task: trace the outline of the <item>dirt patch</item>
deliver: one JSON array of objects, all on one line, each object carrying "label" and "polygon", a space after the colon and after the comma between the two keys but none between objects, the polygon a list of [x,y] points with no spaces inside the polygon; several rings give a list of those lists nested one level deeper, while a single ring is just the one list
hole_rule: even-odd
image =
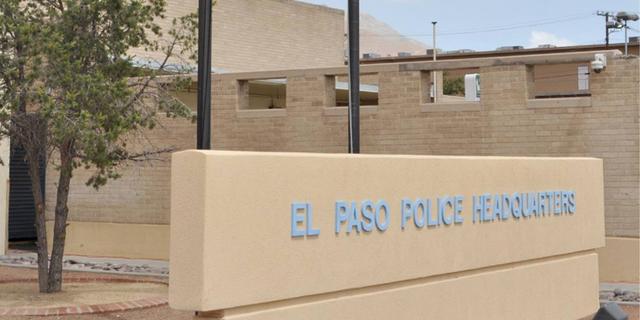
[{"label": "dirt patch", "polygon": [[91,305],[131,301],[167,295],[168,291],[168,287],[164,284],[150,283],[63,283],[63,292],[52,294],[39,294],[37,283],[26,283],[12,283],[0,284],[0,307],[34,308],[57,307]]}]

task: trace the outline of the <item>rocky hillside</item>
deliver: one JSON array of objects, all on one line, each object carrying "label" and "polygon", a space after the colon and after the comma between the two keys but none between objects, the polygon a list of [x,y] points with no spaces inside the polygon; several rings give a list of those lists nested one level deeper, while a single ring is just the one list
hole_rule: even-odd
[{"label": "rocky hillside", "polygon": [[[425,54],[427,49],[432,47],[420,42],[402,35],[386,23],[380,21],[368,13],[360,13],[360,48],[361,54],[373,52],[379,54],[383,57],[390,56],[397,56],[399,52],[408,52],[414,55]],[[347,30],[347,25],[345,21],[345,30]]]}]

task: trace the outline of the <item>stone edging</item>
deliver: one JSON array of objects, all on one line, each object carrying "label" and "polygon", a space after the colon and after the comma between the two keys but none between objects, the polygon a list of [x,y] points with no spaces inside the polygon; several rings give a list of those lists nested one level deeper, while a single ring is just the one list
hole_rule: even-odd
[{"label": "stone edging", "polygon": [[[168,298],[163,296],[160,296],[138,300],[104,304],[60,307],[34,308],[0,308],[0,316],[29,316],[67,315],[78,314],[105,313],[118,312],[132,310],[139,310],[168,305]],[[167,285],[167,283],[162,281],[145,280],[98,277],[94,278],[90,277],[63,277],[63,283],[151,283]],[[37,283],[37,279],[18,279],[14,280],[0,280],[0,284],[15,283]]]}]

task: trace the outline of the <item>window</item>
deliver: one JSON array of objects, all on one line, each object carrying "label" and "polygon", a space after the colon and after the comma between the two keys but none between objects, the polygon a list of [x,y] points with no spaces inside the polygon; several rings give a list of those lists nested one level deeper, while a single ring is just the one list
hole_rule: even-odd
[{"label": "window", "polygon": [[[361,75],[360,84],[360,106],[378,106],[378,100],[379,89],[378,82],[378,74],[373,75]],[[345,107],[349,105],[349,93],[348,91],[349,85],[347,76],[335,76],[335,107]]]},{"label": "window", "polygon": [[475,68],[459,69],[443,71],[421,71],[421,104],[434,103],[434,77],[437,82],[437,90],[438,94],[436,103],[454,103],[476,102],[480,101],[480,78],[479,69]]},{"label": "window", "polygon": [[238,106],[238,110],[258,110],[281,109],[286,109],[286,95],[287,91],[286,86],[286,78],[282,78],[280,79],[267,79],[244,81],[239,81]]},{"label": "window", "polygon": [[579,66],[578,69],[578,90],[580,91],[589,90],[589,66]]}]

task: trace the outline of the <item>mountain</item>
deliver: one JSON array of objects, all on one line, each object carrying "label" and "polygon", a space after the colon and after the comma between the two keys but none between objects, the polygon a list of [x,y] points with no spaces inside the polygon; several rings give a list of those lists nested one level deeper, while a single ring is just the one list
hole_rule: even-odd
[{"label": "mountain", "polygon": [[[365,53],[374,53],[379,54],[383,57],[390,56],[397,56],[399,52],[407,52],[413,55],[426,54],[426,50],[431,47],[429,45],[402,35],[390,26],[367,13],[360,13],[360,51],[361,55]],[[345,21],[345,34],[348,30],[348,25]]]}]

